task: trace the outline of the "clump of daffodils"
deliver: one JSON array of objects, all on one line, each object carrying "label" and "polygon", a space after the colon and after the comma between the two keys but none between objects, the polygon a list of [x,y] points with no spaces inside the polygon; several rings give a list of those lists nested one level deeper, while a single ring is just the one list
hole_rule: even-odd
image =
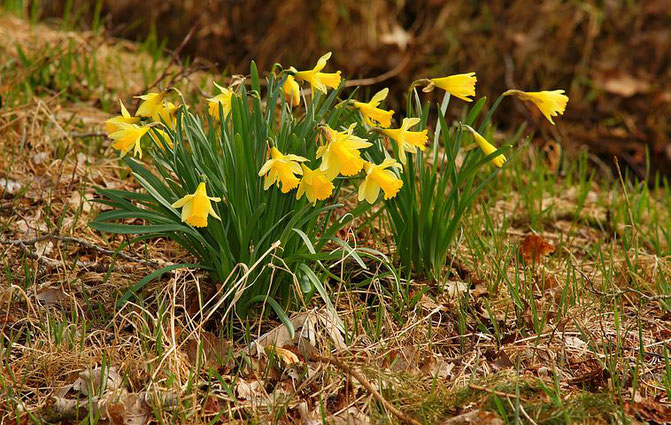
[{"label": "clump of daffodils", "polygon": [[[427,125],[429,110],[413,111],[409,104],[406,117],[383,105],[390,91],[386,87],[364,100],[345,96],[342,72],[329,69],[330,53],[325,54],[310,69],[274,68],[262,86],[255,66],[252,62],[251,78],[236,79],[236,85],[213,80],[211,95],[203,98],[201,105],[187,105],[177,90],[154,90],[136,97],[134,109],[120,101],[120,113],[103,124],[113,147],[128,165],[144,192],[98,190],[112,210],[102,213],[91,226],[103,231],[171,238],[191,252],[201,266],[221,282],[233,282],[228,275],[238,270],[247,270],[250,286],[223,290],[235,297],[230,301],[246,310],[251,304],[271,298],[277,301],[272,308],[280,308],[295,286],[295,278],[269,284],[276,275],[263,270],[249,277],[259,261],[279,246],[282,250],[282,270],[296,271],[313,257],[321,262],[325,257],[319,250],[335,238],[341,227],[374,204],[400,202],[416,196],[414,177],[426,151],[437,148],[428,141],[439,137],[438,126]],[[410,88],[417,98],[416,86],[423,85],[425,93],[441,88],[447,101],[452,97],[471,103],[476,94],[476,76],[474,72],[417,80]],[[495,170],[504,166],[507,157],[468,122],[457,126],[451,134],[459,134],[452,148],[467,150],[476,145]],[[568,99],[561,90],[534,92],[508,90],[497,100],[487,119],[502,99],[511,95],[534,104],[549,120],[563,113]],[[336,220],[331,213],[348,198],[359,206]],[[151,225],[129,224],[128,219],[140,219]],[[299,282],[314,279],[308,272]],[[482,109],[484,98],[474,104]],[[473,141],[462,147],[462,140]],[[398,196],[406,189],[409,196]]]},{"label": "clump of daffodils", "polygon": [[[398,175],[408,160],[408,156],[427,149],[428,129],[410,130],[420,124],[420,118],[404,117],[398,128],[393,128],[392,121],[395,112],[380,107],[390,91],[385,87],[366,101],[346,100],[345,104],[360,112],[362,124],[350,123],[347,127],[333,128],[325,123],[319,126],[321,136],[315,157],[311,160],[299,155],[281,151],[269,141],[267,159],[257,173],[263,178],[265,191],[276,185],[283,194],[297,189],[296,199],[306,197],[311,204],[328,199],[334,192],[334,180],[338,178],[359,179],[358,199],[372,204],[376,202],[381,188],[387,201],[395,196],[403,185]],[[142,101],[133,117],[121,101],[121,115],[106,120],[105,129],[113,142],[112,146],[123,156],[132,151],[135,156],[142,157],[141,139],[151,131],[158,146],[163,149],[163,140],[170,138],[160,126],[175,130],[177,107],[168,100],[169,90],[136,96]],[[338,89],[341,82],[341,72],[323,72],[331,56],[330,52],[321,57],[312,69],[303,71],[290,67],[285,73],[282,86],[285,102],[292,108],[297,108],[301,101],[301,83],[308,83],[313,94],[327,94],[329,89]],[[426,84],[423,91],[429,92],[439,87],[450,95],[467,102],[474,100],[477,78],[474,72],[420,80],[412,85]],[[552,118],[564,112],[568,99],[561,90],[534,92],[509,90],[502,96],[515,96],[535,104],[553,125]],[[209,203],[213,198],[206,197],[204,183],[200,183],[195,193],[180,199],[173,206],[184,206],[181,220],[200,228],[207,225],[207,211],[217,218]],[[212,82],[219,93],[207,99],[208,113],[215,121],[225,120],[232,111],[232,100],[236,94],[234,89]],[[363,124],[363,132],[376,132],[383,135],[393,146],[388,152],[390,156],[377,165],[363,153],[374,144],[367,138],[355,135],[355,129]],[[498,149],[471,127],[464,126],[485,155],[493,154]],[[492,165],[501,168],[507,159],[501,154],[491,160]],[[187,207],[193,203],[197,208]]]}]

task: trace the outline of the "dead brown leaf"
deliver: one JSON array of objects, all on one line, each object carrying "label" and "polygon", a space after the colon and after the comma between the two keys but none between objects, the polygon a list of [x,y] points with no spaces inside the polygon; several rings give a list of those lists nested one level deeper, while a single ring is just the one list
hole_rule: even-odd
[{"label": "dead brown leaf", "polygon": [[595,80],[598,85],[607,92],[624,97],[630,97],[639,94],[648,92],[650,88],[649,82],[625,73],[618,71],[606,71],[597,78]]},{"label": "dead brown leaf", "polygon": [[520,245],[520,251],[526,264],[536,263],[536,264],[540,262],[542,256],[547,256],[555,251],[555,247],[551,244],[547,242],[540,236],[532,234],[528,234],[522,241]]},{"label": "dead brown leaf", "polygon": [[40,290],[37,294],[37,300],[41,303],[45,305],[57,305],[63,302],[68,299],[68,295],[64,292],[62,288],[45,288]]},{"label": "dead brown leaf", "polygon": [[200,334],[200,338],[190,338],[185,345],[185,351],[190,361],[195,364],[201,351],[203,356],[202,361],[207,365],[211,367],[218,368],[228,365],[230,360],[228,355],[231,345],[230,341],[218,337],[210,332],[204,331]]},{"label": "dead brown leaf", "polygon": [[479,424],[502,425],[504,423],[499,416],[492,412],[481,410],[475,410],[470,412],[464,413],[441,422],[440,425],[472,425]]},{"label": "dead brown leaf", "polygon": [[639,401],[628,401],[624,403],[624,409],[628,414],[646,422],[657,423],[671,423],[671,406],[648,399],[643,399]]},{"label": "dead brown leaf", "polygon": [[221,410],[221,406],[218,398],[212,395],[208,395],[203,403],[202,411],[205,416],[210,416],[218,414]]}]

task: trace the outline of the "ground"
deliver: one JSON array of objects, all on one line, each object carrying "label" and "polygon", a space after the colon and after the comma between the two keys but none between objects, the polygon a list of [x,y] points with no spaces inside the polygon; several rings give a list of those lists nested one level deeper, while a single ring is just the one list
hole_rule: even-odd
[{"label": "ground", "polygon": [[[160,266],[189,259],[179,246],[159,239],[136,243],[114,252],[125,240],[96,232],[87,225],[101,207],[92,201],[95,187],[136,188],[102,132],[102,122],[116,111],[118,96],[131,106],[132,97],[156,86],[175,85],[196,103],[209,89],[213,76],[150,48],[88,32],[71,32],[2,15],[0,19],[0,94],[3,106],[0,115],[0,246],[1,361],[2,423],[84,422],[89,423],[143,423],[150,418],[159,423],[532,423],[660,423],[671,421],[671,295],[669,245],[671,222],[671,191],[666,182],[653,176],[643,183],[584,152],[565,158],[551,142],[541,148],[518,142],[517,153],[482,195],[468,216],[448,260],[449,272],[439,283],[419,278],[403,281],[372,260],[364,270],[352,260],[336,264],[341,280],[329,282],[334,311],[317,298],[292,316],[297,335],[293,340],[273,316],[221,324],[210,300],[218,285],[194,270],[178,269],[146,285],[140,298],[115,309],[118,296]],[[347,232],[362,245],[373,243],[371,229],[362,225]],[[388,240],[384,253],[393,258],[393,244],[380,227],[376,235]]]}]

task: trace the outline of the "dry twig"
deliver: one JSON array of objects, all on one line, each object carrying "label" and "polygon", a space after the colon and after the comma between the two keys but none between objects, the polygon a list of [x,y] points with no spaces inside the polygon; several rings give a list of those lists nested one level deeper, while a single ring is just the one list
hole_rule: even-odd
[{"label": "dry twig", "polygon": [[421,423],[407,415],[394,406],[381,395],[364,376],[364,375],[355,370],[340,360],[332,356],[315,356],[315,359],[324,363],[328,363],[342,370],[347,374],[352,376],[358,380],[364,388],[366,388],[377,401],[381,403],[384,407],[400,420],[404,423],[414,425],[421,425]]},{"label": "dry twig", "polygon": [[105,248],[83,239],[71,237],[62,236],[54,234],[48,234],[33,239],[25,240],[6,240],[0,241],[0,245],[12,245],[26,248],[27,245],[34,245],[39,242],[47,240],[54,240],[66,243],[75,243],[87,249],[93,250],[104,255],[118,256],[129,261],[136,262],[151,266],[157,266],[160,264],[155,261],[142,259],[138,257],[130,255],[120,251],[116,251]]}]

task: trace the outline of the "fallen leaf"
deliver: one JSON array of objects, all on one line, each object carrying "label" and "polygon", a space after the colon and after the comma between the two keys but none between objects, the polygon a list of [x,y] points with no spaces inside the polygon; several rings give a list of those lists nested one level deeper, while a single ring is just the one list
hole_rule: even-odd
[{"label": "fallen leaf", "polygon": [[489,292],[486,284],[485,284],[481,282],[479,283],[475,283],[474,287],[473,288],[470,292],[473,298],[479,298],[481,297],[489,294]]},{"label": "fallen leaf", "polygon": [[648,423],[669,423],[671,420],[671,406],[648,399],[642,399],[639,401],[634,401],[633,403],[628,401],[624,403],[624,409],[628,414]]},{"label": "fallen leaf", "polygon": [[146,402],[146,393],[128,393],[124,391],[120,396],[116,403],[108,403],[105,409],[107,419],[114,425],[144,425],[147,421],[149,417],[149,407]]},{"label": "fallen leaf", "polygon": [[231,345],[230,341],[218,337],[211,332],[203,331],[198,339],[194,338],[190,338],[185,345],[185,351],[191,363],[195,364],[201,351],[203,356],[202,361],[207,365],[211,367],[218,368],[230,364],[229,351]]},{"label": "fallen leaf", "polygon": [[469,290],[469,284],[465,282],[461,281],[448,281],[445,287],[445,291],[446,295],[450,298],[458,298],[460,297]]},{"label": "fallen leaf", "polygon": [[604,90],[610,93],[625,97],[630,97],[642,93],[648,92],[650,88],[649,82],[625,73],[618,71],[608,71],[603,73],[600,77],[596,79],[597,84]]},{"label": "fallen leaf", "polygon": [[449,363],[442,359],[437,359],[432,357],[422,366],[421,371],[426,374],[433,376],[440,379],[449,379],[452,375],[452,371],[456,365],[450,361]]},{"label": "fallen leaf", "polygon": [[311,414],[308,409],[308,404],[304,401],[297,406],[301,420],[301,425],[320,425],[323,421],[315,420],[314,417],[320,417],[318,410]]},{"label": "fallen leaf", "polygon": [[[336,349],[344,349],[346,345],[344,338],[344,325],[336,313],[327,308],[322,308],[296,314],[290,320],[296,332],[295,339],[306,338],[315,348],[317,345],[317,334],[321,335],[325,334]],[[263,348],[269,346],[276,346],[280,347],[293,346],[294,343],[285,325],[278,325],[277,327],[264,334],[250,345],[248,349],[248,354],[254,356],[258,354],[257,347]]]},{"label": "fallen leaf", "polygon": [[388,366],[390,370],[397,372],[404,372],[413,373],[419,371],[419,352],[415,346],[411,345],[404,345],[400,349],[389,352],[389,362]]},{"label": "fallen leaf", "polygon": [[496,414],[490,411],[478,410],[474,410],[448,419],[440,422],[440,425],[474,425],[479,424],[500,425],[504,424],[503,420]]},{"label": "fallen leaf", "polygon": [[36,165],[39,165],[43,163],[48,159],[49,155],[47,152],[41,152],[34,154],[32,158],[32,162]]},{"label": "fallen leaf", "polygon": [[562,152],[561,145],[555,141],[547,141],[543,146],[543,150],[545,154],[546,163],[550,172],[554,173],[558,170],[562,156]]},{"label": "fallen leaf", "polygon": [[97,367],[93,369],[87,369],[79,373],[79,377],[73,385],[73,389],[79,392],[85,396],[94,395],[99,395],[105,392],[113,392],[122,388],[123,383],[123,379],[118,373],[116,367]]},{"label": "fallen leaf", "polygon": [[520,245],[520,251],[526,264],[532,263],[536,264],[540,262],[541,256],[549,255],[555,251],[555,247],[551,244],[545,241],[542,237],[532,234],[528,234],[522,241]]},{"label": "fallen leaf", "polygon": [[587,346],[587,343],[579,338],[574,336],[566,336],[565,339],[565,343],[567,348],[577,349],[578,350],[586,350]]},{"label": "fallen leaf", "polygon": [[494,367],[498,370],[507,369],[513,366],[514,365],[507,353],[502,349],[501,349],[497,355],[497,356],[494,362]]},{"label": "fallen leaf", "polygon": [[391,45],[395,45],[402,51],[406,50],[408,46],[412,40],[412,36],[399,25],[395,25],[391,32],[384,34],[380,36],[380,41],[384,44]]},{"label": "fallen leaf", "polygon": [[210,416],[218,414],[221,410],[221,406],[218,398],[212,395],[208,395],[203,403],[202,411],[205,416]]},{"label": "fallen leaf", "polygon": [[421,306],[428,312],[437,311],[446,311],[449,309],[444,305],[437,302],[428,295],[427,294],[423,294],[420,299],[418,303]]},{"label": "fallen leaf", "polygon": [[369,417],[356,407],[352,406],[343,412],[334,417],[333,425],[368,425],[371,423]]},{"label": "fallen leaf", "polygon": [[57,305],[68,299],[68,295],[64,292],[62,288],[45,288],[40,290],[37,294],[37,299],[41,304],[48,305]]},{"label": "fallen leaf", "polygon": [[0,178],[0,195],[4,195],[6,194],[11,195],[15,195],[21,190],[22,186],[21,184],[13,180],[2,178]]},{"label": "fallen leaf", "polygon": [[255,400],[263,397],[264,395],[263,387],[259,381],[254,381],[248,382],[241,378],[237,382],[235,390],[237,398],[244,400]]},{"label": "fallen leaf", "polygon": [[35,243],[35,254],[39,256],[39,257],[48,256],[52,253],[54,245],[52,241],[46,240],[48,241],[39,241]]},{"label": "fallen leaf", "polygon": [[126,409],[123,403],[113,403],[108,405],[106,410],[107,418],[112,424],[117,425],[123,425],[125,421],[126,413]]},{"label": "fallen leaf", "polygon": [[86,213],[90,212],[91,208],[91,204],[88,200],[93,198],[93,193],[83,195],[78,191],[74,191],[69,198],[68,202],[72,208],[78,210],[81,206],[82,212]]},{"label": "fallen leaf", "polygon": [[296,354],[289,350],[284,348],[273,346],[266,346],[265,351],[269,354],[274,352],[280,359],[284,364],[288,366],[299,362],[299,359]]}]

